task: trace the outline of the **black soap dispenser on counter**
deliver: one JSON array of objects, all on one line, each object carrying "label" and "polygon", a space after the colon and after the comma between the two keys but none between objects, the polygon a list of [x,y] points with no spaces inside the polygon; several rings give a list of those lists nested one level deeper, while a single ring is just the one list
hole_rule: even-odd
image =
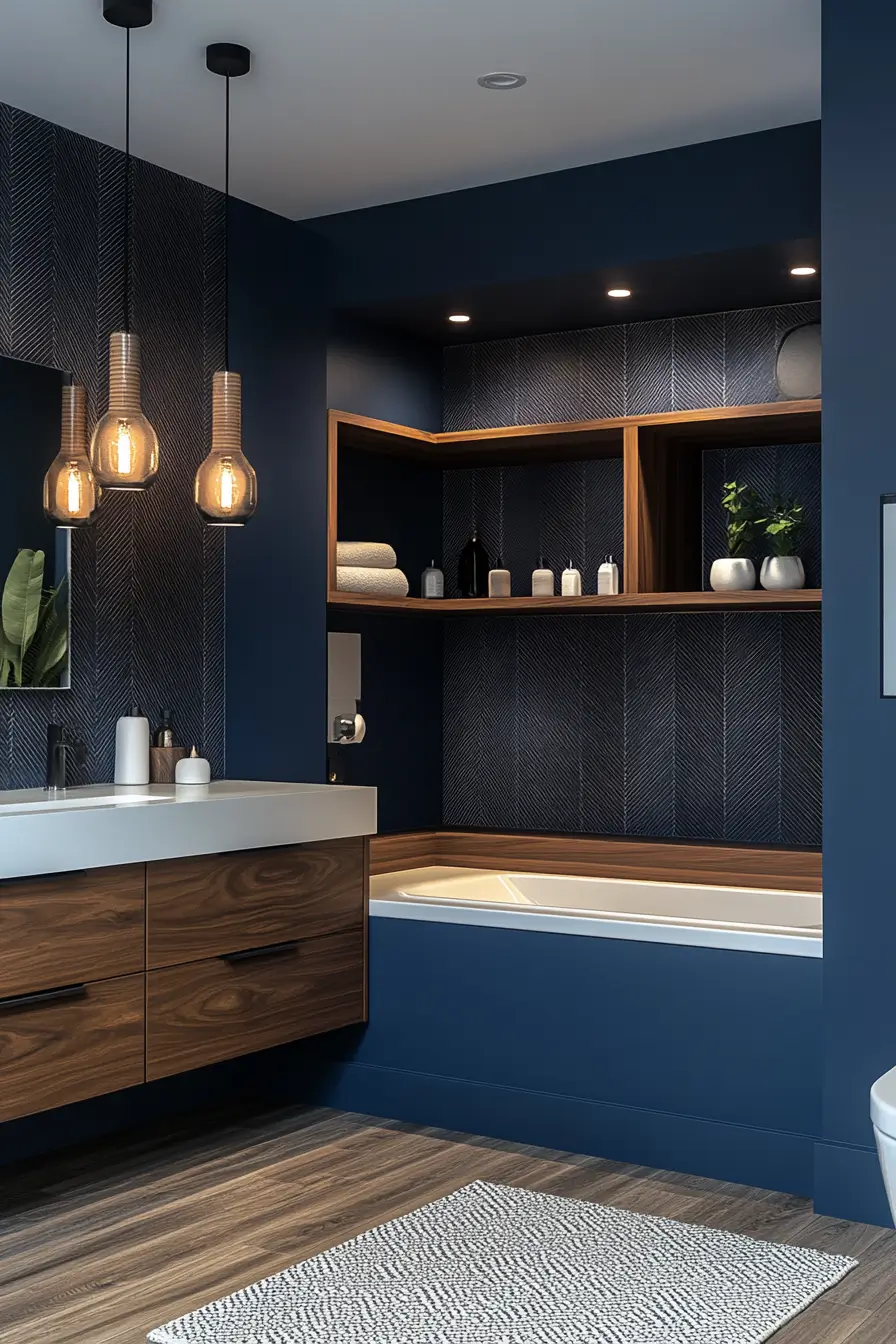
[{"label": "black soap dispenser on counter", "polygon": [[488,553],[478,537],[478,533],[475,529],[460,554],[458,562],[458,588],[462,597],[471,598],[485,598],[488,594],[488,576],[490,565]]}]

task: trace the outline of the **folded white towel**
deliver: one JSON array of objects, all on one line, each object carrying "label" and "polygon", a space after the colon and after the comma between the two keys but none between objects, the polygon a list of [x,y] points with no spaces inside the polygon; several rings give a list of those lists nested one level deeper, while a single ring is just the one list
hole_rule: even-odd
[{"label": "folded white towel", "polygon": [[345,566],[383,569],[393,569],[397,563],[396,551],[389,544],[374,542],[337,542],[337,566]]},{"label": "folded white towel", "polygon": [[387,568],[348,566],[337,566],[337,591],[388,597],[406,597],[409,590],[408,580],[402,571],[396,568]]}]

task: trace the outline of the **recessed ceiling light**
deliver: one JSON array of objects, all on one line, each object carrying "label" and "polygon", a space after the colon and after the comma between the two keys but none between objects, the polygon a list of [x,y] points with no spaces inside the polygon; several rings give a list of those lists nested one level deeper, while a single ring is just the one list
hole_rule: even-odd
[{"label": "recessed ceiling light", "polygon": [[466,323],[470,321],[470,315],[458,313],[448,315],[448,320],[453,323]]},{"label": "recessed ceiling light", "polygon": [[815,275],[818,269],[814,266],[795,266],[790,269],[790,275],[797,277],[803,277]]},{"label": "recessed ceiling light", "polygon": [[477,83],[482,87],[487,89],[500,90],[514,89],[526,85],[527,77],[519,73],[511,72],[492,72],[478,78]]},{"label": "recessed ceiling light", "polygon": [[607,291],[607,296],[614,299],[623,299],[631,297],[631,290],[623,287],[619,287],[617,288],[612,288]]}]

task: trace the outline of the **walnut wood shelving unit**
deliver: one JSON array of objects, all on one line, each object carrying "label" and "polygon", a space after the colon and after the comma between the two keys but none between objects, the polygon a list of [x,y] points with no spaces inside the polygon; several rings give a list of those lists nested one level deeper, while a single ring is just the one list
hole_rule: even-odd
[{"label": "walnut wood shelving unit", "polygon": [[[725,610],[812,610],[821,606],[821,590],[721,593],[702,591],[701,524],[701,452],[705,449],[821,441],[821,403],[816,399],[588,421],[446,433],[431,433],[338,411],[328,412],[328,601],[333,608],[386,613],[464,614],[563,613],[645,610],[694,611]],[[339,449],[344,447],[425,463],[438,468],[619,457],[624,463],[624,592],[615,597],[468,599],[379,598],[336,591]]]}]

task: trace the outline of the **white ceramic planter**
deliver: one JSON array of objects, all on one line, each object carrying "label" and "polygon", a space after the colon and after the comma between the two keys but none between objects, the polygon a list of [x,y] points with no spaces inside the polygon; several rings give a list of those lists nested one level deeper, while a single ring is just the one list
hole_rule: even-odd
[{"label": "white ceramic planter", "polygon": [[713,563],[710,572],[710,586],[715,591],[720,592],[752,590],[756,585],[756,574],[753,562],[747,558],[729,558],[716,559]]},{"label": "white ceramic planter", "polygon": [[802,589],[805,585],[805,572],[801,559],[795,556],[775,557],[765,557],[761,565],[760,580],[762,587],[767,590],[793,590]]}]

